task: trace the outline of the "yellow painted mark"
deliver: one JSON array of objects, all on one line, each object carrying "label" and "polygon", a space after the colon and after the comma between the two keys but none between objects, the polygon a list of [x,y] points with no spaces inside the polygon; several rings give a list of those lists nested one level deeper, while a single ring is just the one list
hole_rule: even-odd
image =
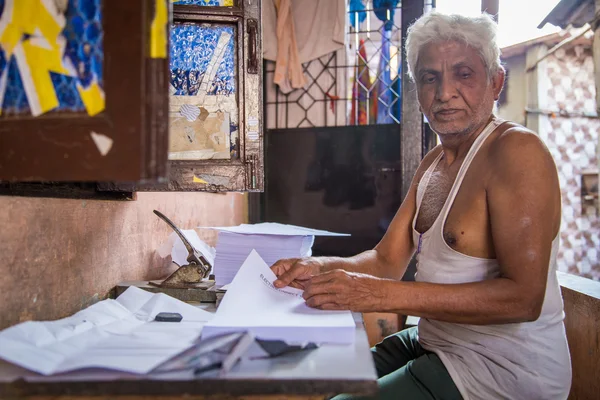
[{"label": "yellow painted mark", "polygon": [[[48,40],[48,45],[54,48],[58,47],[57,40],[66,22],[63,15],[57,14],[52,14],[52,9],[47,8],[44,0],[8,0],[5,5],[5,9],[0,24],[0,43],[6,53],[6,57],[10,58],[15,48],[23,39],[23,34],[27,34],[37,37],[42,37]],[[40,34],[35,32],[38,28]]]},{"label": "yellow painted mark", "polygon": [[[63,58],[66,41],[61,33],[66,23],[65,17],[59,13],[51,0],[9,0],[5,3],[3,15],[0,19],[0,47],[5,51],[6,59],[15,56],[31,111],[33,116],[38,116],[57,107],[59,103],[54,86],[51,79],[50,72],[71,76],[75,76],[75,71],[69,70],[63,62]],[[87,100],[82,99],[89,114],[93,116],[104,109],[104,94],[96,83],[94,87],[86,89]],[[23,35],[30,35],[26,40]]]},{"label": "yellow painted mark", "polygon": [[167,58],[167,37],[168,15],[168,8],[165,0],[155,0],[155,13],[151,28],[151,47],[150,52],[151,58]]},{"label": "yellow painted mark", "polygon": [[[50,77],[49,71],[66,75],[70,75],[69,71],[64,68],[61,58],[61,51],[57,49],[48,50],[44,48],[33,45],[31,40],[22,43],[22,47],[26,63],[29,68],[17,62],[21,71],[28,69],[29,76],[24,78],[24,85],[29,99],[37,95],[37,100],[38,106],[31,106],[33,116],[42,114],[59,106],[59,101],[57,97],[54,85]],[[29,77],[30,83],[25,83]]]},{"label": "yellow painted mark", "polygon": [[204,180],[199,178],[194,175],[193,178],[193,182],[196,183],[208,184],[209,183]]},{"label": "yellow painted mark", "polygon": [[98,114],[104,110],[105,106],[105,101],[104,92],[95,80],[88,88],[85,88],[79,84],[77,86],[78,91],[80,95],[82,101],[88,113],[88,115],[93,116]]},{"label": "yellow painted mark", "polygon": [[[61,32],[65,24],[64,16],[54,13],[55,9],[48,7],[44,0],[12,0],[5,3],[5,11],[0,22],[0,46],[4,49],[7,59],[15,55],[33,116],[39,115],[55,108],[59,104],[49,72],[71,75],[62,62],[62,58],[65,42]],[[31,35],[28,40],[23,40],[23,34]]]}]

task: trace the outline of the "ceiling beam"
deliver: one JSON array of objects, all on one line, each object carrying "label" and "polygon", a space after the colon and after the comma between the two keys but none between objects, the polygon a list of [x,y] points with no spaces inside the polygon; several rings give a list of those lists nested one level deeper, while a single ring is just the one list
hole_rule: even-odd
[{"label": "ceiling beam", "polygon": [[496,22],[498,22],[499,2],[499,0],[481,0],[481,10],[482,12],[486,12],[491,15]]}]

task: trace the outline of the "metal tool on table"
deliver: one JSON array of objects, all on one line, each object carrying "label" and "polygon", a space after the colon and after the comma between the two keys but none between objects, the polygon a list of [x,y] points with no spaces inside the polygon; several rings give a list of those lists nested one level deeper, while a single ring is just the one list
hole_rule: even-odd
[{"label": "metal tool on table", "polygon": [[160,287],[183,288],[195,288],[204,278],[208,278],[212,267],[203,255],[199,251],[195,249],[178,227],[172,221],[159,211],[155,210],[153,212],[170,226],[180,238],[188,251],[187,264],[181,266],[161,283],[150,281],[149,284]]},{"label": "metal tool on table", "polygon": [[181,266],[164,280],[154,281],[144,281],[124,282],[116,286],[117,297],[130,286],[135,286],[153,292],[161,292],[184,301],[209,302],[216,302],[216,291],[210,290],[214,285],[214,278],[210,273],[212,269],[211,265],[202,254],[189,241],[178,227],[167,217],[159,211],[155,210],[153,212],[170,226],[182,241],[188,252],[187,264]]}]

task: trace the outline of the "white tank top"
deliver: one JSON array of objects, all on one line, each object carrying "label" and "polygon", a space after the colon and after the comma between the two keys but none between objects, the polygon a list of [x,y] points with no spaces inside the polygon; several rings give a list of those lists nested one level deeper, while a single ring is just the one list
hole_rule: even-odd
[{"label": "white tank top", "polygon": [[[559,242],[559,235],[553,240],[544,302],[539,319],[533,322],[481,326],[443,322],[430,319],[421,318],[418,326],[419,340],[422,347],[437,354],[445,366],[464,399],[522,399],[526,400],[543,399],[567,399],[571,384],[571,363],[563,321],[564,315],[562,298],[556,272],[556,259]],[[427,185],[441,158],[443,151],[423,175],[417,190],[417,208],[413,223],[413,238],[418,247],[416,281],[446,284],[454,284],[481,281],[499,276],[500,270],[497,260],[472,257],[452,249],[443,239],[443,228],[449,212],[470,164],[487,138],[504,120],[493,119],[474,142],[459,171],[449,195],[439,215],[429,230],[420,235],[414,228]]]}]

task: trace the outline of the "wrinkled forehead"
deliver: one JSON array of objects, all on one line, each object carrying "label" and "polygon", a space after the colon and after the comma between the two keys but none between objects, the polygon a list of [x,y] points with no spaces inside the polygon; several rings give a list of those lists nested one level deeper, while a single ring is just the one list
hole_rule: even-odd
[{"label": "wrinkled forehead", "polygon": [[443,68],[463,66],[467,66],[474,69],[485,69],[485,65],[479,52],[474,48],[460,41],[437,41],[428,43],[421,47],[418,54],[416,73],[423,69],[440,70]]}]

